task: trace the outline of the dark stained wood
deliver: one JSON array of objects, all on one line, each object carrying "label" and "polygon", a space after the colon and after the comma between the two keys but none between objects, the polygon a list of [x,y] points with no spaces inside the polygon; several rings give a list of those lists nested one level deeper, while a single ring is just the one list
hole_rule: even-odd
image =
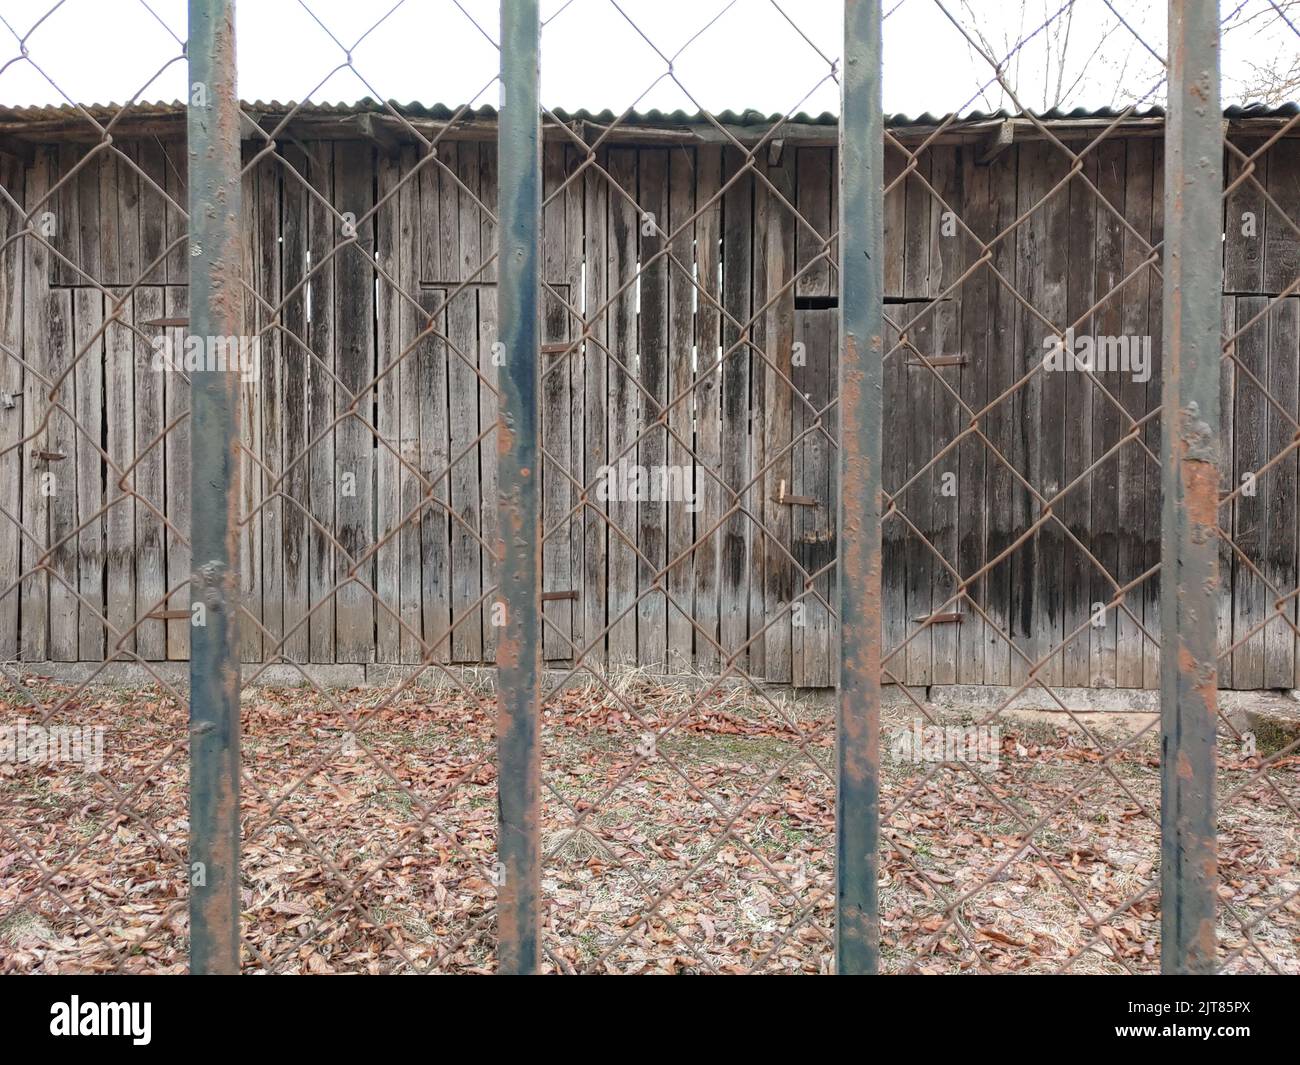
[{"label": "dark stained wood", "polygon": [[[665,469],[668,461],[666,406],[668,399],[668,291],[670,268],[666,255],[649,261],[664,249],[670,223],[668,149],[649,149],[639,152],[640,261],[642,265],[638,319],[638,372],[642,390],[637,394],[642,435],[636,450],[637,464],[652,474]],[[686,498],[649,498],[637,503],[637,552],[638,558],[637,663],[659,673],[667,669],[667,602],[666,597],[667,531],[670,512],[686,508]]]},{"label": "dark stained wood", "polygon": [[[822,687],[834,682],[830,573],[804,584],[836,555],[836,270],[834,149],[792,140],[720,191],[748,162],[734,147],[622,139],[578,177],[585,154],[554,139],[544,149],[545,216],[541,350],[544,642],[547,661],[710,674],[731,658],[760,681]],[[1084,172],[1137,233],[1130,232],[1079,176],[1040,204],[1071,162],[1055,144],[1018,137],[989,163],[978,163],[979,142],[931,144],[885,200],[886,312],[910,342],[885,358],[885,490],[921,471],[883,527],[885,637],[890,678],[909,684],[1020,683],[1033,661],[1048,685],[1154,687],[1158,679],[1158,582],[1149,580],[1093,628],[1091,609],[1158,559],[1159,522],[1157,418],[1087,474],[1160,400],[1159,274],[1142,260],[1163,235],[1163,168],[1158,140],[1113,136],[1084,155]],[[412,142],[379,156],[367,140],[285,142],[246,179],[246,330],[261,337],[261,371],[243,389],[242,655],[249,661],[491,663],[495,633],[489,612],[472,605],[494,581],[496,476],[495,417],[496,268],[478,269],[495,247],[495,153],[490,141],[456,135],[426,159]],[[96,660],[105,655],[181,660],[188,654],[188,384],[153,367],[156,340],[184,338],[187,316],[183,235],[181,142],[117,138],[72,174],[90,146],[67,143],[0,160],[0,183],[25,204],[49,195],[55,253],[27,237],[0,255],[0,345],[0,457],[0,502],[35,538],[0,528],[0,586],[22,579],[0,602],[0,658]],[[1225,494],[1268,464],[1255,489],[1222,510],[1244,559],[1222,546],[1224,646],[1268,621],[1223,663],[1222,687],[1294,686],[1296,601],[1274,606],[1300,579],[1296,525],[1300,459],[1291,448],[1300,405],[1300,299],[1285,300],[1244,333],[1236,351],[1280,407],[1229,362],[1224,368]],[[1249,183],[1228,199],[1224,256],[1228,322],[1244,324],[1294,279],[1300,258],[1289,226]],[[1041,360],[1048,329],[1073,325],[1077,335],[1151,337],[1152,372],[1038,373],[978,418],[978,430],[940,456],[978,413]],[[688,470],[690,499],[597,499],[598,470],[621,454],[627,464]],[[1299,216],[1296,146],[1287,140],[1266,153],[1256,174],[1278,201]],[[1053,503],[1055,519],[957,597],[956,588],[1019,537],[1041,510],[1019,477]],[[949,290],[982,251],[1013,219],[1033,206],[1032,217],[992,246],[991,262]],[[390,198],[353,240],[335,212],[362,216],[378,196]],[[1241,211],[1259,212],[1257,237],[1241,233]],[[361,555],[382,544],[351,581],[347,556]],[[887,181],[908,164],[889,146]],[[11,234],[22,216],[0,204]]]},{"label": "dark stained wood", "polygon": [[372,325],[375,305],[374,218],[366,216],[374,202],[375,164],[373,148],[363,143],[345,143],[336,150],[335,208],[354,217],[354,237],[340,231],[342,248],[336,259],[335,283],[337,356],[336,411],[343,416],[335,429],[336,495],[336,534],[340,548],[334,576],[338,583],[336,629],[336,661],[365,662],[374,659],[375,561],[361,562],[375,543],[372,389],[375,372],[375,337]]}]

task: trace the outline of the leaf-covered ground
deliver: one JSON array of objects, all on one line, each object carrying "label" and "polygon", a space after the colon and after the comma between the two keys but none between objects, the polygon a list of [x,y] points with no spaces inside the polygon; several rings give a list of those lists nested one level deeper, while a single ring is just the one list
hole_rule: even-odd
[{"label": "leaf-covered ground", "polygon": [[[544,961],[551,970],[629,972],[826,972],[832,963],[835,750],[830,709],[735,689],[704,696],[631,676],[610,690],[572,688],[548,700],[542,726]],[[487,690],[450,686],[401,691],[247,690],[242,715],[244,746],[242,898],[247,971],[314,972],[492,971],[497,882],[494,708]],[[1153,972],[1159,965],[1159,771],[1154,723],[1135,717],[1127,728],[1001,719],[997,766],[917,764],[886,755],[883,762],[882,959],[888,972]],[[104,727],[104,764],[97,774],[74,764],[0,764],[0,972],[184,971],[186,946],[187,727],[183,708],[158,690],[73,689],[30,678],[24,688],[0,683],[0,726],[25,721]],[[1300,973],[1300,757],[1262,764],[1225,731],[1220,743],[1220,956],[1228,970]],[[903,709],[886,726],[905,729],[916,714]]]}]

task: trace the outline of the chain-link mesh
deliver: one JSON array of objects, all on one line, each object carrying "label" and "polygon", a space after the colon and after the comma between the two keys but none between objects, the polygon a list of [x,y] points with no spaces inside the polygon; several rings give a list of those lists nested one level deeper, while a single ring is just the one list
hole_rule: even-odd
[{"label": "chain-link mesh", "polygon": [[[966,10],[938,3],[934,31],[955,34],[984,68],[981,89],[922,135],[886,134],[886,292],[896,271],[901,306],[887,306],[886,412],[911,447],[885,453],[884,551],[887,623],[883,667],[903,701],[883,733],[884,756],[902,771],[884,778],[881,818],[888,854],[881,889],[884,966],[902,971],[1133,971],[1152,968],[1158,927],[1159,783],[1146,748],[1159,723],[1147,716],[1110,731],[1057,690],[1069,686],[1140,687],[1155,666],[1159,635],[1153,581],[1160,559],[1149,551],[1160,467],[1153,417],[1159,401],[1161,166],[1152,141],[1127,140],[1121,131],[1160,86],[1108,119],[1066,133],[1038,117],[1011,81],[1015,57],[1073,13],[1068,2],[999,53],[993,51]],[[1146,339],[1146,374],[1074,358],[1076,336]],[[915,694],[914,684],[959,681],[997,686],[989,705],[942,712]],[[984,141],[953,146],[945,134],[987,91],[1002,97],[1011,117],[995,119]],[[917,223],[937,235],[917,257],[910,244]],[[1024,704],[1048,709],[1032,724],[1012,710]],[[890,222],[909,246],[889,248]]]},{"label": "chain-link mesh", "polygon": [[[269,971],[467,971],[493,968],[496,894],[493,711],[491,691],[448,663],[492,657],[496,553],[495,159],[492,143],[457,134],[476,111],[464,105],[444,121],[415,123],[389,103],[378,107],[362,140],[315,140],[295,128],[301,104],[269,119],[245,110],[244,227],[281,233],[279,242],[259,233],[246,266],[246,327],[259,338],[264,372],[243,395],[246,432],[241,570],[253,600],[257,582],[284,595],[262,597],[262,615],[244,611],[244,692],[248,707],[243,875],[253,896],[244,936],[252,966]],[[353,57],[360,43],[401,12],[397,4],[349,41],[307,2],[302,6],[333,53],[320,84],[340,74],[375,100],[387,99]],[[325,686],[311,662],[389,663],[392,671],[372,690]],[[449,2],[439,17],[469,23],[487,44],[479,99],[498,84],[496,26]],[[270,701],[257,687],[286,667],[303,688]],[[274,742],[258,743],[259,725]]]},{"label": "chain-link mesh", "polygon": [[[1140,688],[1158,683],[1158,612],[1163,156],[1157,143],[1132,135],[1163,81],[1089,130],[1044,121],[1022,102],[1008,76],[1015,55],[1072,13],[1068,3],[1003,54],[992,53],[965,10],[937,4],[949,25],[986,64],[990,82],[1014,113],[981,143],[945,149],[943,135],[961,109],[909,140],[887,132],[893,178],[886,187],[886,221],[909,233],[906,257],[887,258],[886,270],[902,269],[903,308],[886,307],[894,338],[886,359],[886,404],[907,405],[895,424],[925,451],[885,456],[885,559],[887,607],[891,565],[905,571],[906,625],[885,634],[885,669],[906,704],[884,746],[907,766],[901,778],[886,776],[881,818],[890,853],[881,888],[886,964],[904,970],[1151,972],[1160,956],[1159,718],[1138,713],[1140,698],[1114,700],[1124,717],[1082,712],[1068,688]],[[1273,834],[1294,812],[1294,795],[1276,782],[1244,817],[1225,801],[1218,828],[1225,900],[1242,864],[1259,872],[1244,892],[1275,917],[1286,903],[1287,836]],[[1005,694],[954,719],[916,696],[912,683],[952,681],[1003,685]],[[927,300],[912,291],[913,211],[934,215],[939,237],[929,248]],[[1239,763],[1225,734],[1220,793],[1240,791]],[[1273,926],[1273,945],[1294,965],[1289,918]],[[1226,904],[1217,931],[1230,944],[1245,926]],[[1160,59],[1161,50],[1115,13],[1145,52]],[[1259,418],[1236,412],[1236,433],[1254,435]],[[917,372],[930,375],[918,407]],[[1222,601],[1239,602],[1235,582]],[[1276,604],[1284,618],[1290,595]]]},{"label": "chain-link mesh", "polygon": [[[674,28],[675,41],[654,38],[626,5],[614,3],[627,38],[613,45],[651,64],[646,92],[665,85],[698,123],[678,145],[649,148],[628,121],[637,106],[577,129],[546,111],[544,239],[546,260],[562,266],[575,219],[585,218],[584,271],[547,274],[543,375],[544,562],[547,656],[556,666],[543,704],[545,946],[548,963],[559,971],[826,971],[832,959],[834,762],[832,709],[769,692],[765,676],[798,673],[800,684],[831,685],[835,424],[836,175],[830,146],[806,149],[790,138],[789,121],[819,87],[836,82],[837,66],[800,27],[798,7],[763,5],[780,39],[768,41],[799,91],[782,116],[740,125],[701,106],[680,69],[691,51],[721,56],[736,20],[756,16],[729,3]],[[544,26],[543,44],[583,27],[563,11]],[[796,300],[806,294],[820,307],[796,337]],[[582,424],[564,425],[565,409],[584,411]]]},{"label": "chain-link mesh", "polygon": [[[186,658],[189,613],[188,376],[167,359],[184,325],[187,225],[184,140],[140,133],[138,105],[175,63],[184,66],[184,34],[142,2],[123,15],[138,33],[142,46],[127,58],[140,90],[122,106],[87,108],[59,87],[68,70],[60,48],[77,16],[58,3],[20,23],[4,22],[5,58],[0,86],[26,75],[61,103],[69,129],[56,143],[9,147],[0,168],[5,237],[0,262],[4,293],[0,301],[0,457],[4,535],[0,536],[0,666],[6,751],[0,775],[5,886],[0,905],[4,968],[10,971],[177,971],[186,968],[185,802],[187,782],[186,696],[170,660]],[[136,694],[120,699],[103,693],[101,679],[129,676]]]},{"label": "chain-link mesh", "polygon": [[[241,370],[242,967],[257,972],[474,972],[497,968],[498,776],[492,663],[509,596],[499,594],[497,165],[495,117],[475,106],[498,87],[497,23],[452,0],[437,15],[470,27],[483,48],[481,90],[448,112],[388,104],[358,48],[413,7],[399,2],[349,34],[304,0],[300,28],[331,55],[292,105],[243,105],[243,333],[234,339],[188,337],[185,129],[142,100],[185,51],[184,34],[141,0],[138,15],[166,31],[157,55],[136,51],[141,87],[123,106],[87,107],[65,95],[50,61],[68,16],[61,3],[9,33],[7,69],[37,71],[66,103],[58,144],[0,143],[0,513],[18,535],[0,538],[0,659],[8,758],[0,765],[3,965],[12,971],[183,971],[187,965],[187,700],[183,681],[191,631],[189,345],[234,344]],[[720,2],[666,38],[629,4],[600,0],[627,39],[607,44],[654,67],[645,92],[616,113],[575,118],[544,107],[539,368],[543,659],[541,868],[543,967],[556,972],[828,972],[834,963],[835,708],[839,642],[837,576],[839,302],[836,126],[799,113],[839,76],[839,61],[793,4]],[[1153,114],[1164,77],[1116,111],[1079,118],[1035,109],[1017,78],[1025,51],[1057,39],[1077,0],[995,46],[965,5],[930,0],[932,33],[956,40],[982,70],[977,92],[938,118],[885,127],[883,624],[881,970],[1150,972],[1160,965],[1160,728],[1139,690],[1158,685],[1163,155]],[[1294,688],[1300,572],[1292,508],[1300,478],[1300,200],[1294,192],[1298,117],[1227,129],[1219,674],[1231,688]],[[1296,740],[1223,706],[1219,739],[1219,966],[1227,971],[1296,971]],[[760,9],[795,95],[778,117],[703,107],[685,60],[714,55]],[[1163,47],[1124,6],[1104,2],[1118,33],[1163,67]],[[640,106],[651,91],[676,97],[692,119],[643,130]],[[542,42],[585,32],[583,5],[553,4]],[[336,76],[368,101],[334,113],[311,103]],[[1080,708],[1083,689],[1128,689],[1108,716]]]},{"label": "chain-link mesh", "polygon": [[[1297,367],[1300,363],[1300,259],[1295,252],[1300,206],[1294,179],[1282,178],[1300,159],[1295,136],[1300,121],[1293,115],[1252,137],[1248,129],[1225,129],[1223,356],[1220,399],[1222,429],[1218,520],[1220,584],[1231,592],[1220,599],[1218,667],[1221,687],[1293,690],[1296,682],[1296,603],[1300,590],[1296,551],[1297,445],[1300,438],[1297,403]],[[1297,805],[1297,738],[1286,726],[1288,715],[1239,715],[1220,704],[1216,792],[1219,844],[1217,968],[1221,971],[1295,973],[1299,886],[1294,882]],[[1284,10],[1274,8],[1278,23],[1288,28],[1293,46],[1300,46],[1300,34]]]}]

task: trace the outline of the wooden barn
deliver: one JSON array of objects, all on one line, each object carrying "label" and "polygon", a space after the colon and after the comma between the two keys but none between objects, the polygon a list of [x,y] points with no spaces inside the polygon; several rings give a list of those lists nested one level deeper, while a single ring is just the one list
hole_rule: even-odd
[{"label": "wooden barn", "polygon": [[[773,116],[551,113],[545,128],[542,387],[545,655],[548,661],[709,675],[731,665],[771,684],[833,685],[837,348],[835,117],[797,115],[773,132]],[[1019,684],[1037,661],[1048,685],[1147,689],[1158,684],[1159,441],[1163,116],[1157,111],[887,120],[885,447],[884,589],[887,680],[912,685]],[[354,105],[245,104],[245,331],[257,340],[257,367],[244,377],[243,659],[253,662],[414,664],[436,636],[435,661],[475,666],[495,661],[492,550],[497,535],[495,115],[365,101]],[[188,381],[184,372],[159,372],[159,352],[184,350],[187,300],[185,109],[164,105],[0,109],[0,661],[186,660],[190,617]],[[1300,155],[1290,109],[1227,113],[1231,141],[1247,152],[1283,131],[1253,172],[1227,199],[1223,253],[1224,374],[1221,522],[1238,548],[1223,547],[1220,686],[1244,689],[1297,687],[1297,432],[1300,428],[1300,238]],[[1031,372],[1067,325],[1079,336],[1126,338],[1149,358],[1088,373]],[[685,472],[676,493],[596,493],[602,469],[623,463]]]}]

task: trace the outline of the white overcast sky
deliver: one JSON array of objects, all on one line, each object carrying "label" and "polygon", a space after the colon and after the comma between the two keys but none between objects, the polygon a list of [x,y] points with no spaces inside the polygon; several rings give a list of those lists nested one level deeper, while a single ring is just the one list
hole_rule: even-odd
[{"label": "white overcast sky", "polygon": [[[838,93],[829,62],[840,56],[840,0],[616,0],[543,0],[542,96],[546,106],[573,109],[732,109],[838,111]],[[961,33],[988,43],[1000,61],[1017,42],[1034,33],[1007,66],[1007,79],[1025,106],[1042,107],[1046,90],[1061,84],[1068,107],[1163,102],[1164,0],[906,0],[886,0],[884,109],[913,115],[1001,105],[996,88],[981,93],[993,72]],[[427,103],[497,103],[498,0],[238,0],[239,89],[243,99],[353,101],[367,96]],[[174,100],[186,95],[179,41],[185,37],[185,0],[64,0],[48,16],[54,0],[0,0],[0,104]],[[1238,102],[1255,66],[1289,67],[1300,53],[1300,37],[1265,0],[1224,0],[1224,101]],[[342,46],[353,47],[350,70]],[[664,59],[674,59],[675,83]]]}]

